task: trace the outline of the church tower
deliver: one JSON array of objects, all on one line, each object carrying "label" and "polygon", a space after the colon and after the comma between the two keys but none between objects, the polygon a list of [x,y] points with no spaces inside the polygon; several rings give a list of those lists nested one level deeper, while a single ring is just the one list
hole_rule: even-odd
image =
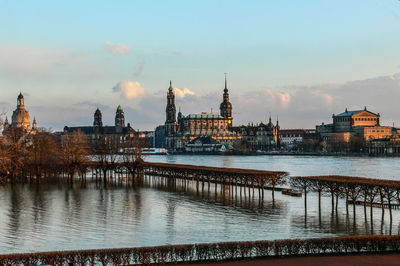
[{"label": "church tower", "polygon": [[115,119],[115,126],[118,127],[125,127],[125,123],[124,112],[121,106],[122,105],[119,105],[116,112]]},{"label": "church tower", "polygon": [[37,122],[35,117],[34,117],[32,125],[32,129],[33,131],[37,131]]},{"label": "church tower", "polygon": [[94,114],[94,119],[93,126],[96,128],[102,127],[103,126],[102,119],[102,114],[99,108],[97,108]]},{"label": "church tower", "polygon": [[227,119],[228,119],[229,128],[233,127],[232,126],[232,105],[229,100],[229,95],[227,87],[227,79],[226,74],[228,73],[225,73],[225,86],[223,96],[223,101],[220,105],[220,112],[221,116]]},{"label": "church tower", "polygon": [[12,116],[12,120],[11,127],[16,128],[22,128],[25,130],[29,130],[31,129],[29,112],[25,109],[24,102],[24,98],[22,94],[23,93],[20,93],[17,99],[17,107],[15,111],[13,112]]},{"label": "church tower", "polygon": [[174,148],[175,144],[174,139],[176,132],[176,113],[175,100],[175,96],[173,90],[172,83],[170,80],[170,86],[168,90],[167,96],[166,117],[165,125],[166,143],[166,147],[172,149],[170,148]]}]

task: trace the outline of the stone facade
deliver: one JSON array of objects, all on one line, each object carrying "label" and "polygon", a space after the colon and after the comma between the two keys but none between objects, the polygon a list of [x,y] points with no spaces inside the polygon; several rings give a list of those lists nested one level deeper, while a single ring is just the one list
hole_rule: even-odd
[{"label": "stone facade", "polygon": [[366,141],[370,141],[374,139],[380,139],[391,138],[393,129],[394,128],[380,125],[380,115],[372,112],[364,108],[364,110],[358,110],[348,111],[346,108],[345,112],[332,116],[333,120],[333,124],[324,124],[316,126],[316,130],[319,137],[323,140],[329,140],[349,142],[353,136],[359,137]]},{"label": "stone facade", "polygon": [[281,146],[287,148],[291,148],[295,146],[296,144],[301,142],[305,139],[306,135],[313,134],[315,134],[316,130],[314,129],[281,129],[279,133],[280,137],[280,142]]},{"label": "stone facade", "polygon": [[256,125],[250,124],[246,126],[240,126],[233,129],[241,136],[243,141],[248,145],[251,150],[267,151],[276,149],[280,147],[280,128],[278,120],[275,126],[272,122],[270,117],[269,122],[265,124],[261,123]]},{"label": "stone facade", "polygon": [[29,111],[25,109],[24,101],[24,97],[21,92],[17,98],[17,108],[13,111],[11,124],[10,125],[7,116],[6,119],[4,123],[4,131],[6,131],[12,129],[21,129],[23,133],[35,134],[37,131],[37,122],[35,117],[34,119],[31,126],[30,122],[30,118]]},{"label": "stone facade", "polygon": [[180,110],[177,117],[176,116],[175,97],[171,81],[167,95],[166,118],[164,129],[165,129],[165,143],[167,149],[175,151],[186,151],[187,145],[195,139],[201,137],[210,137],[222,145],[232,146],[235,141],[242,137],[232,130],[232,105],[229,100],[229,94],[225,76],[225,86],[223,96],[223,100],[220,106],[220,114],[208,113],[204,112],[200,114],[191,114],[184,116]]},{"label": "stone facade", "polygon": [[107,141],[116,145],[120,145],[124,143],[138,135],[136,131],[131,127],[129,122],[125,127],[125,122],[124,113],[122,107],[118,106],[115,117],[115,126],[103,126],[102,118],[102,114],[99,108],[97,108],[94,114],[93,126],[85,126],[71,127],[65,126],[63,131],[62,138],[68,133],[76,131],[80,131],[85,134],[91,144],[94,145],[100,141]]}]

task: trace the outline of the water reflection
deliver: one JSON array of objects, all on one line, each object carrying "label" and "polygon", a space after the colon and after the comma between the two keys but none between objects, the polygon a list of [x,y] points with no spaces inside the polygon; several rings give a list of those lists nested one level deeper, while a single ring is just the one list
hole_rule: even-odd
[{"label": "water reflection", "polygon": [[[224,241],[318,237],[345,235],[376,234],[397,234],[399,230],[399,210],[393,210],[393,225],[389,221],[389,212],[385,211],[383,220],[381,208],[373,208],[372,216],[368,207],[356,206],[356,219],[354,219],[352,205],[347,212],[343,198],[338,200],[338,207],[332,211],[330,197],[322,197],[321,210],[318,206],[318,195],[310,193],[307,198],[307,213],[304,208],[304,198],[295,198],[276,192],[274,203],[270,191],[266,191],[264,200],[258,199],[258,194],[241,193],[233,188],[222,190],[217,186],[205,184],[197,187],[195,183],[179,181],[173,183],[148,177],[142,186],[125,186],[117,183],[104,188],[103,184],[89,181],[85,184],[76,183],[72,186],[61,184],[43,185],[19,185],[0,187],[0,253],[72,249],[107,248]],[[257,165],[261,168],[269,169],[269,163],[262,162],[265,158],[246,157],[244,162],[238,162],[236,158],[221,157],[225,160],[217,162],[230,167],[245,167]],[[282,157],[281,165],[293,159]],[[272,162],[279,159],[271,157]],[[299,162],[296,162],[297,167],[301,167]],[[200,157],[200,161],[207,159]]]}]

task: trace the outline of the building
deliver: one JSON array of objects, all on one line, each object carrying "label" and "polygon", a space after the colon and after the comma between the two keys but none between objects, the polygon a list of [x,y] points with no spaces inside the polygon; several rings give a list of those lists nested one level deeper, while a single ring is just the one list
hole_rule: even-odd
[{"label": "building", "polygon": [[165,148],[165,126],[163,125],[157,126],[154,132],[154,140],[153,147],[158,148]]},{"label": "building", "polygon": [[278,120],[275,126],[269,117],[269,123],[260,123],[255,125],[251,124],[244,126],[235,127],[234,130],[243,137],[242,139],[248,147],[249,149],[253,150],[266,151],[273,150],[280,147],[280,128]]},{"label": "building", "polygon": [[119,145],[124,143],[130,139],[134,138],[137,132],[131,127],[130,122],[125,127],[125,121],[124,112],[121,106],[119,105],[116,111],[115,118],[115,126],[103,126],[102,118],[102,114],[99,108],[97,108],[94,114],[93,126],[64,127],[62,139],[66,134],[71,133],[76,131],[80,131],[85,134],[88,139],[89,143],[94,144],[99,143],[97,142],[105,140],[111,143],[115,143],[115,145]]},{"label": "building", "polygon": [[4,123],[4,131],[6,132],[7,130],[16,129],[21,129],[24,134],[28,133],[29,134],[35,134],[37,131],[37,123],[36,118],[33,119],[32,126],[31,126],[30,122],[30,118],[29,111],[25,109],[24,101],[24,97],[21,92],[17,98],[17,106],[15,110],[13,111],[11,124],[10,125],[7,116]]},{"label": "building", "polygon": [[316,131],[321,140],[344,142],[349,142],[352,137],[358,137],[365,141],[370,141],[376,139],[386,139],[391,137],[393,129],[392,127],[382,126],[380,124],[380,115],[369,111],[366,107],[362,110],[358,110],[348,111],[346,107],[345,112],[332,116],[334,122],[330,124],[324,124],[316,126]]},{"label": "building", "polygon": [[315,134],[316,130],[314,129],[282,129],[279,131],[280,139],[280,143],[283,148],[289,149],[295,147],[297,143],[299,143],[303,141],[307,136],[311,134]]},{"label": "building", "polygon": [[186,147],[186,151],[196,153],[214,153],[225,152],[226,150],[226,146],[221,144],[216,140],[209,136],[205,137],[198,137],[189,142]]},{"label": "building", "polygon": [[223,94],[223,99],[220,105],[220,114],[208,113],[204,112],[199,114],[191,114],[184,116],[180,109],[177,117],[176,114],[175,97],[171,81],[167,95],[166,118],[164,127],[165,131],[165,147],[170,150],[179,151],[186,151],[187,144],[200,137],[209,137],[218,142],[219,144],[231,147],[235,141],[236,141],[242,137],[232,130],[232,104],[230,103],[226,75],[225,78],[225,86]]}]

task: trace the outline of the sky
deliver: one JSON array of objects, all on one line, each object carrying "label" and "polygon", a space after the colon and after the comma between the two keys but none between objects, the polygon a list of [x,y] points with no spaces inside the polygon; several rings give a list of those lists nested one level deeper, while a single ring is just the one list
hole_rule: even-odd
[{"label": "sky", "polygon": [[25,104],[33,120],[35,116],[39,126],[59,130],[66,126],[92,125],[94,110],[99,106],[103,115],[103,125],[113,125],[115,112],[119,104],[124,108],[126,121],[135,129],[152,130],[165,121],[166,95],[170,79],[175,89],[177,110],[180,106],[184,115],[202,112],[218,112],[224,86],[224,72],[228,73],[228,86],[233,107],[234,125],[267,122],[270,113],[274,121],[279,117],[280,128],[314,128],[316,124],[331,122],[332,114],[365,107],[381,115],[382,124],[400,126],[400,113],[398,107],[400,96],[400,0],[345,0],[327,1],[321,0],[205,1],[44,1],[0,0],[0,113],[5,113],[10,120],[20,89],[25,97]]}]

